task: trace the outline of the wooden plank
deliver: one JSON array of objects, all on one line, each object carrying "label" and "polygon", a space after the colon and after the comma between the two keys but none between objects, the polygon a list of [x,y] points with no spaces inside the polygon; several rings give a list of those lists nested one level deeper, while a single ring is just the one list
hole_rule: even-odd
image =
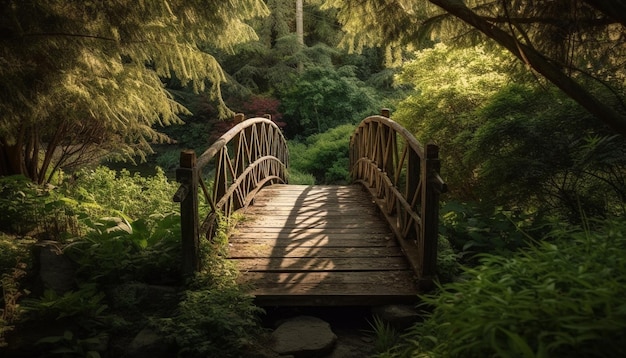
[{"label": "wooden plank", "polygon": [[262,257],[267,258],[281,255],[281,257],[298,258],[308,258],[312,257],[321,258],[365,258],[388,257],[404,257],[396,247],[337,247],[299,246],[293,247],[283,246],[283,247],[264,244],[256,245],[237,243],[231,245],[231,251],[235,256],[229,256],[233,259],[250,258],[258,258]]},{"label": "wooden plank", "polygon": [[258,304],[265,306],[338,306],[351,305],[355,306],[382,305],[390,303],[399,303],[414,304],[418,301],[416,281],[413,279],[412,272],[406,271],[388,271],[384,272],[337,272],[329,273],[325,272],[299,273],[261,273],[253,272],[243,273],[240,280],[250,286],[250,294],[254,295]]},{"label": "wooden plank", "polygon": [[232,260],[240,271],[247,272],[251,271],[288,272],[315,271],[384,271],[409,269],[408,263],[401,257],[390,257],[368,258],[365,260],[361,258],[286,258],[281,256],[269,258],[233,259]]},{"label": "wooden plank", "polygon": [[417,284],[412,272],[400,271],[377,271],[375,272],[327,272],[291,273],[269,272],[265,273],[257,272],[242,272],[239,278],[240,282],[246,282],[251,284],[258,288],[265,287],[279,287],[283,285],[314,284],[322,282],[336,284],[362,284],[377,285],[386,287],[380,283],[391,283],[411,288],[415,288]]},{"label": "wooden plank", "polygon": [[350,205],[339,205],[331,207],[324,207],[313,210],[311,208],[307,208],[307,210],[295,210],[291,207],[284,206],[268,205],[256,205],[253,207],[249,207],[245,212],[246,216],[254,217],[255,216],[267,214],[267,212],[271,212],[277,216],[286,216],[293,215],[298,216],[315,214],[316,215],[322,215],[332,216],[340,214],[351,216],[355,216],[361,214],[371,216],[376,216],[380,215],[380,211],[376,208],[366,207],[358,207]]},{"label": "wooden plank", "polygon": [[325,239],[335,241],[350,240],[354,241],[365,240],[369,240],[374,242],[379,241],[394,241],[393,236],[386,232],[377,232],[371,233],[361,229],[356,229],[350,230],[344,229],[339,232],[328,232],[328,230],[318,229],[291,231],[293,230],[283,230],[279,228],[259,228],[257,231],[252,228],[248,228],[245,230],[241,230],[231,235],[231,243],[241,238],[246,239],[281,239],[290,240],[305,239],[320,240]]},{"label": "wooden plank", "polygon": [[322,281],[317,283],[302,283],[288,286],[282,285],[278,285],[271,287],[254,288],[251,293],[257,296],[262,295],[274,295],[288,293],[292,295],[297,295],[312,294],[320,296],[327,295],[333,295],[337,296],[344,295],[363,296],[378,295],[382,296],[391,294],[396,295],[418,296],[414,287],[406,287],[400,284],[387,284],[383,286],[375,284],[362,284],[340,283],[336,284],[330,283],[326,283]]},{"label": "wooden plank", "polygon": [[352,247],[357,248],[384,247],[393,247],[400,251],[400,246],[393,240],[386,241],[376,240],[358,240],[354,239],[350,240],[335,241],[331,242],[328,238],[318,239],[314,239],[306,238],[294,240],[290,239],[277,239],[267,238],[263,239],[245,238],[238,238],[231,246],[231,254],[234,258],[238,254],[234,252],[235,248],[239,248],[245,245],[257,246],[260,245],[269,245],[272,247],[309,247],[324,246],[334,248],[348,248]]},{"label": "wooden plank", "polygon": [[349,218],[344,218],[338,217],[335,219],[312,217],[299,219],[295,219],[290,217],[269,217],[257,220],[253,223],[242,223],[239,228],[252,227],[260,227],[267,228],[274,227],[286,229],[293,228],[305,228],[309,229],[314,228],[325,228],[329,229],[334,228],[344,229],[357,228],[361,228],[365,227],[380,231],[385,229],[388,231],[386,224],[381,222],[361,221],[356,220]]},{"label": "wooden plank", "polygon": [[262,190],[254,200],[254,204],[244,210],[245,220],[239,223],[229,239],[230,249],[230,258],[240,271],[239,283],[249,286],[259,305],[360,305],[413,302],[417,299],[417,281],[392,232],[368,193],[357,186],[308,186],[274,185]]}]

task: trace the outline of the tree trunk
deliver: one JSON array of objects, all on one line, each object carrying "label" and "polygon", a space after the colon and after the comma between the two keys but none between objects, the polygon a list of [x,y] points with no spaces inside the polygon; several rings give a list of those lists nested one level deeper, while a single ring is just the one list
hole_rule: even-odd
[{"label": "tree trunk", "polygon": [[[303,0],[296,0],[296,31],[298,42],[301,50],[304,46],[303,25]],[[303,65],[302,61],[298,61],[298,72],[301,73],[303,72]]]},{"label": "tree trunk", "polygon": [[626,117],[600,101],[586,89],[566,74],[561,67],[533,48],[521,43],[513,36],[490,23],[475,13],[460,0],[428,0],[432,3],[440,7],[449,13],[472,26],[507,49],[517,57],[543,76],[592,114],[622,136],[626,137]]},{"label": "tree trunk", "polygon": [[13,175],[24,174],[20,168],[20,154],[18,149],[16,145],[8,145],[3,142],[0,146],[0,176],[8,176]]}]

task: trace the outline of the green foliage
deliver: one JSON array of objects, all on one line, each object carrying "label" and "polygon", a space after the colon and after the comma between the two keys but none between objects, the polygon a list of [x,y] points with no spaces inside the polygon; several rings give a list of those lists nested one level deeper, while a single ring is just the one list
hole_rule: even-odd
[{"label": "green foliage", "polygon": [[307,173],[303,173],[296,169],[290,168],[288,171],[288,176],[289,184],[300,185],[315,185],[316,181],[315,177],[311,174]]},{"label": "green foliage", "polygon": [[619,136],[611,134],[577,104],[551,86],[541,86],[534,80],[518,75],[509,67],[511,60],[500,52],[486,51],[484,47],[461,49],[451,49],[443,45],[438,45],[431,49],[420,51],[416,59],[404,66],[398,78],[401,82],[414,85],[415,93],[399,103],[393,118],[408,128],[423,142],[434,140],[441,146],[442,175],[448,183],[455,200],[480,202],[483,207],[503,206],[515,211],[522,208],[574,222],[580,219],[580,209],[594,217],[623,214],[626,195],[626,173],[623,169],[626,164],[626,140]]},{"label": "green foliage", "polygon": [[435,141],[440,147],[440,156],[442,163],[441,174],[449,185],[452,195],[468,200],[476,198],[473,190],[476,180],[472,163],[466,163],[464,156],[469,149],[468,140],[477,127],[484,123],[484,119],[471,113],[486,103],[490,97],[511,80],[510,71],[506,66],[511,60],[500,52],[489,52],[482,46],[464,49],[454,49],[439,43],[433,48],[423,50],[416,53],[416,58],[403,66],[397,77],[397,83],[413,86],[414,92],[397,104],[397,109],[391,117],[411,131],[421,143]]},{"label": "green foliage", "polygon": [[[326,0],[324,6],[338,8],[338,19],[346,33],[343,41],[352,48],[375,45],[399,48],[428,46],[434,41],[463,46],[480,42],[500,45],[514,55],[519,61],[549,81],[622,136],[626,135],[626,118],[624,114],[624,83],[625,74],[622,70],[624,54],[624,18],[615,17],[615,13],[624,13],[626,9],[621,1],[596,3],[592,1],[573,2],[566,0],[552,1],[536,7],[532,1],[517,1],[513,3],[484,1],[436,0],[426,1]],[[599,84],[611,94],[608,102],[592,88]],[[612,19],[603,24],[594,23],[595,18],[607,18]],[[563,21],[550,21],[556,17]]]},{"label": "green foliage", "polygon": [[455,279],[461,273],[461,266],[459,262],[462,257],[462,254],[458,254],[454,249],[448,239],[443,235],[439,235],[437,251],[437,278],[440,283],[449,282]]},{"label": "green foliage", "polygon": [[104,283],[115,283],[132,281],[153,282],[157,283],[178,280],[178,271],[180,251],[180,215],[173,213],[153,214],[149,218],[137,220],[131,223],[121,218],[105,218],[98,220],[84,220],[88,230],[86,235],[73,241],[65,247],[64,252],[79,265],[78,275],[86,280]]},{"label": "green foliage", "polygon": [[254,334],[259,333],[259,324],[258,317],[263,311],[253,304],[253,297],[247,294],[244,287],[237,286],[236,279],[238,272],[231,262],[226,260],[228,249],[228,233],[242,217],[235,215],[228,220],[221,216],[218,221],[218,227],[212,241],[201,240],[201,257],[202,270],[189,284],[174,316],[153,321],[153,325],[165,336],[171,338],[178,346],[180,355],[186,357],[205,357],[209,356],[230,357],[243,357],[242,350],[250,346]]},{"label": "green foliage", "polygon": [[368,322],[371,328],[371,332],[374,338],[374,349],[378,357],[384,356],[384,354],[389,352],[397,345],[400,340],[400,336],[398,332],[387,322],[375,315],[372,322]]},{"label": "green foliage", "polygon": [[42,348],[45,352],[43,357],[54,357],[56,356],[69,357],[98,358],[102,357],[96,349],[101,346],[101,337],[93,337],[82,339],[70,331],[65,331],[62,336],[53,336],[40,339],[36,344]]},{"label": "green foliage", "polygon": [[[180,163],[180,157],[181,149],[171,149],[161,153],[160,153],[156,159],[156,163],[159,168],[163,168],[164,171],[170,172],[174,172],[178,167]],[[197,132],[196,130],[188,128],[192,132]],[[193,146],[189,146],[189,148],[198,148]]]},{"label": "green foliage", "polygon": [[[25,274],[25,268],[34,240],[0,234],[0,267],[2,275],[3,305],[0,311],[0,345],[4,345],[5,334],[14,329],[20,334],[22,324],[63,326],[68,332],[62,335],[43,338],[36,345],[42,352],[42,356],[97,357],[104,335],[122,335],[135,334],[138,325],[146,324],[147,316],[157,310],[171,315],[176,303],[165,308],[162,303],[141,306],[137,303],[144,299],[130,283],[139,285],[152,284],[180,284],[180,218],[170,199],[176,188],[159,169],[155,176],[146,178],[100,167],[79,172],[59,188],[46,192],[26,179],[6,178],[8,191],[15,193],[22,202],[57,201],[67,206],[80,224],[80,233],[63,236],[61,244],[63,251],[76,265],[76,289],[63,293],[47,290],[40,294],[32,293],[25,299],[21,299],[24,293],[20,280]],[[155,326],[178,343],[181,356],[241,356],[240,351],[250,343],[258,328],[258,316],[261,311],[235,282],[237,270],[225,257],[228,249],[227,234],[239,217],[235,214],[230,221],[221,220],[214,241],[202,240],[203,271],[189,286],[172,318],[154,320]],[[17,219],[26,221],[30,215],[26,212]],[[132,317],[132,321],[120,318],[119,314]],[[5,205],[12,205],[8,198]]]},{"label": "green foliage", "polygon": [[76,232],[77,224],[74,217],[75,213],[73,209],[52,186],[40,186],[33,183],[28,179],[22,176],[9,176],[0,178],[0,210],[3,214],[0,218],[0,231],[13,234],[22,235],[41,236],[48,239],[58,239],[64,232]]},{"label": "green foliage", "polygon": [[235,286],[223,287],[218,290],[207,288],[199,290],[187,290],[178,308],[176,316],[172,318],[162,319],[155,323],[160,331],[166,336],[174,340],[180,349],[179,354],[185,357],[199,357],[216,356],[223,357],[241,357],[243,349],[252,343],[252,333],[258,333],[258,316],[260,309],[252,304],[252,297],[246,295]]},{"label": "green foliage", "polygon": [[438,294],[423,297],[425,304],[433,308],[427,319],[414,327],[408,336],[404,354],[416,357],[448,357],[452,356],[475,357],[617,357],[626,354],[622,339],[626,333],[626,306],[623,299],[626,293],[626,226],[622,220],[609,220],[595,225],[600,229],[594,231],[579,228],[555,229],[541,241],[509,258],[488,254],[482,255],[481,266],[465,269],[462,280],[442,286]]},{"label": "green foliage", "polygon": [[[214,56],[198,48],[230,50],[235,44],[257,38],[255,33],[245,22],[251,18],[267,14],[267,8],[261,0],[220,2],[178,1],[143,2],[129,1],[76,3],[67,0],[48,2],[5,1],[0,6],[0,19],[6,35],[0,38],[2,62],[0,92],[12,96],[1,96],[0,109],[4,115],[0,119],[0,138],[3,163],[0,174],[23,174],[40,183],[47,181],[49,173],[64,167],[82,165],[86,160],[113,153],[129,158],[142,157],[151,152],[150,143],[167,141],[167,137],[153,129],[153,125],[167,125],[180,122],[178,115],[187,112],[165,88],[161,79],[174,77],[197,92],[206,91],[218,104],[218,110],[223,118],[229,113],[220,98],[220,85],[226,79]],[[32,85],[36,77],[38,85]]]},{"label": "green foliage", "polygon": [[102,314],[108,307],[104,302],[105,294],[99,291],[96,284],[91,283],[81,285],[78,289],[61,294],[56,293],[54,290],[46,290],[40,298],[27,298],[22,301],[22,306],[27,316],[27,319],[36,320],[59,320],[65,318],[96,320],[102,318]]},{"label": "green foliage", "polygon": [[483,119],[482,125],[478,126],[471,135],[465,135],[468,148],[464,160],[477,168],[476,172],[480,182],[476,192],[488,202],[507,202],[513,205],[533,205],[573,222],[579,220],[581,209],[591,216],[623,215],[626,193],[626,139],[617,135],[612,135],[599,125],[591,115],[587,114],[572,100],[564,97],[552,88],[548,89],[525,85],[509,85],[490,99],[476,114]]},{"label": "green foliage", "polygon": [[481,207],[474,203],[461,203],[454,201],[448,201],[441,208],[440,234],[445,237],[460,255],[468,258],[478,253],[490,252],[505,255],[527,245],[529,235],[535,234],[542,229],[541,221],[534,216],[519,210],[507,210],[501,207]]},{"label": "green foliage", "polygon": [[302,142],[294,140],[289,142],[290,160],[290,167],[297,172],[310,174],[314,176],[317,183],[322,184],[338,184],[345,183],[350,181],[349,171],[349,143],[350,137],[354,130],[354,126],[346,124],[331,129],[323,133],[312,135]]},{"label": "green foliage", "polygon": [[22,311],[18,303],[20,298],[26,293],[21,286],[21,281],[27,274],[27,270],[31,268],[30,248],[35,240],[29,239],[20,239],[0,233],[0,287],[2,291],[2,295],[0,298],[0,348],[6,346],[5,335],[14,329],[14,324],[19,321]]},{"label": "green foliage", "polygon": [[372,93],[361,81],[356,78],[352,67],[343,67],[336,70],[332,68],[322,67],[314,67],[307,70],[295,80],[293,84],[281,91],[281,106],[287,125],[285,129],[286,133],[289,137],[300,136],[305,136],[322,133],[341,124],[353,124],[358,122],[366,116],[379,110],[378,105]]},{"label": "green foliage", "polygon": [[148,221],[151,214],[158,213],[168,213],[176,210],[176,204],[172,202],[171,195],[176,191],[178,184],[169,182],[162,169],[156,168],[156,174],[150,177],[144,177],[137,173],[133,175],[127,170],[123,169],[119,173],[103,166],[92,169],[86,169],[76,173],[75,178],[65,189],[67,196],[73,198],[78,206],[92,217],[121,216],[130,220],[141,218]]}]

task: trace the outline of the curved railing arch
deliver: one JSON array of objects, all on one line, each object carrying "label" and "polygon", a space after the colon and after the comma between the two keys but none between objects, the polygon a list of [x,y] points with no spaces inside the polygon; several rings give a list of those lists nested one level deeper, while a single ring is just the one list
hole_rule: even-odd
[{"label": "curved railing arch", "polygon": [[362,121],[353,134],[350,141],[350,170],[354,182],[358,182],[368,189],[392,228],[413,268],[425,283],[435,276],[438,233],[439,194],[446,191],[446,185],[439,175],[440,164],[438,157],[438,145],[429,144],[423,147],[408,130],[389,118],[389,111],[384,109],[382,115],[368,117]]},{"label": "curved railing arch", "polygon": [[[199,237],[211,238],[218,213],[222,213],[228,217],[235,210],[249,206],[258,191],[266,185],[287,182],[286,171],[288,164],[288,150],[286,141],[277,125],[268,118],[253,118],[245,120],[243,114],[235,115],[236,125],[218,139],[203,153],[197,159],[194,150],[181,151],[180,164],[176,172],[177,180],[181,185],[174,197],[174,201],[181,203],[181,228],[183,259],[183,274],[190,274],[199,270]],[[198,212],[198,196],[200,192],[210,208],[209,213],[204,218],[200,218]],[[202,179],[202,173],[214,173],[212,190],[209,190]],[[213,163],[211,170],[206,169]]]}]

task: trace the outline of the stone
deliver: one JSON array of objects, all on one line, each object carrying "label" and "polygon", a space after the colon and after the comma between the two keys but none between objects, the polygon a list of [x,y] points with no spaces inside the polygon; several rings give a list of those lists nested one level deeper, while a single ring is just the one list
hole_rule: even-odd
[{"label": "stone", "polygon": [[176,354],[174,347],[166,342],[162,337],[150,328],[145,328],[139,332],[132,341],[123,357],[126,358],[165,358],[175,356]]},{"label": "stone", "polygon": [[372,307],[372,314],[380,318],[383,322],[387,323],[392,327],[399,331],[403,331],[409,328],[417,322],[421,320],[421,318],[415,307],[410,305],[388,305],[384,306]]},{"label": "stone", "polygon": [[328,358],[354,358],[373,357],[376,353],[372,342],[373,339],[365,334],[361,329],[361,331],[354,329],[350,329],[336,332],[339,338],[338,339],[334,349],[331,354],[326,357]]},{"label": "stone", "polygon": [[49,241],[43,243],[39,252],[39,256],[40,270],[39,275],[43,283],[45,288],[50,289],[61,295],[73,289],[75,285],[75,268],[73,263],[68,257],[64,255],[60,248],[60,243]]},{"label": "stone", "polygon": [[328,323],[318,318],[310,316],[299,316],[288,320],[281,324],[272,334],[272,349],[281,356],[290,355],[296,358],[317,357],[323,356],[331,352],[337,340],[337,337]]}]

